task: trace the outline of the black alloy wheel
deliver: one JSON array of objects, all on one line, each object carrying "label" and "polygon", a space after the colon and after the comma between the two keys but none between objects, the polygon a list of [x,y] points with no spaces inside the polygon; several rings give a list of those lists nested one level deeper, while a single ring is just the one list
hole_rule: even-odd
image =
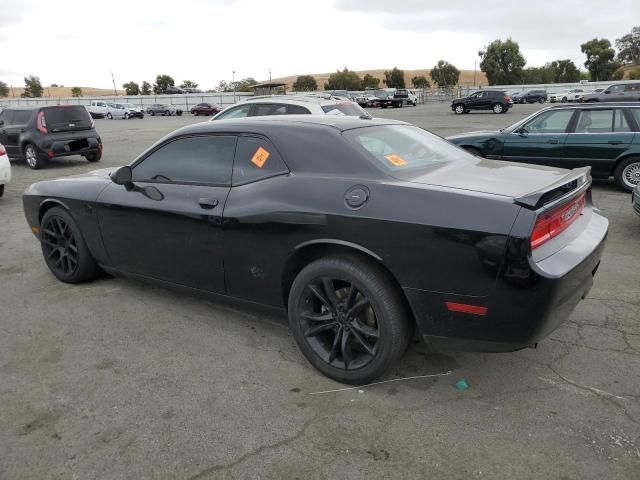
[{"label": "black alloy wheel", "polygon": [[409,316],[396,290],[380,267],[367,260],[356,257],[324,257],[305,267],[295,280],[289,298],[289,316],[291,329],[298,346],[310,363],[330,378],[345,383],[363,384],[380,376],[406,351],[410,338]]},{"label": "black alloy wheel", "polygon": [[75,222],[68,212],[61,207],[53,207],[46,212],[41,223],[41,243],[43,256],[48,267],[58,280],[68,283],[77,283],[92,279],[99,275],[100,269],[95,262]]}]

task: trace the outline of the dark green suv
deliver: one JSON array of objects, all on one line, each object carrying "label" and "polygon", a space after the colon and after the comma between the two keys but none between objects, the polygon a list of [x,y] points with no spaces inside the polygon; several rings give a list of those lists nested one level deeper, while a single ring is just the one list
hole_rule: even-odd
[{"label": "dark green suv", "polygon": [[640,103],[617,103],[613,104],[585,104],[551,107],[541,110],[513,125],[498,131],[475,132],[447,137],[449,141],[462,147],[474,154],[487,158],[566,168],[590,166],[593,178],[607,179],[612,176],[623,189],[631,192],[640,182]]}]

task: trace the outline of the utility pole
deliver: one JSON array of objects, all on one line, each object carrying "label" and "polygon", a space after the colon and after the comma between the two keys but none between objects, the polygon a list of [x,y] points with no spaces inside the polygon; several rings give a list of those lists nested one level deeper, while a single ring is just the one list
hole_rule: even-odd
[{"label": "utility pole", "polygon": [[269,82],[271,83],[272,78],[271,75],[271,68],[269,68]]},{"label": "utility pole", "polygon": [[117,96],[117,92],[114,76],[113,72],[111,72],[112,80],[114,91],[114,95]]},{"label": "utility pole", "polygon": [[235,70],[233,70],[232,72],[232,76],[233,94],[233,102],[235,105],[236,101],[236,93],[235,74]]}]

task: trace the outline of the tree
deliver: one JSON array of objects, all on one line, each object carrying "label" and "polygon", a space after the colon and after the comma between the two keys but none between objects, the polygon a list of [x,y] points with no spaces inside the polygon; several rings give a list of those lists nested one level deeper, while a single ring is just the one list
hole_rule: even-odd
[{"label": "tree", "polygon": [[373,76],[367,73],[366,73],[362,79],[362,88],[365,89],[375,89],[379,88],[380,79]]},{"label": "tree", "polygon": [[632,28],[631,32],[616,40],[616,46],[619,51],[617,58],[621,63],[628,64],[640,64],[640,25]]},{"label": "tree", "polygon": [[341,71],[337,70],[336,72],[331,74],[328,80],[324,85],[325,90],[362,90],[362,81],[355,71],[349,71],[346,67]]},{"label": "tree", "polygon": [[504,41],[498,39],[489,44],[483,51],[478,52],[482,60],[480,64],[481,71],[485,72],[490,85],[505,85],[521,83],[524,68],[526,61],[520,51],[518,43],[509,38]]},{"label": "tree", "polygon": [[153,89],[156,94],[161,94],[165,93],[168,87],[176,85],[175,84],[174,80],[171,76],[164,74],[160,75],[157,75],[155,84],[153,85]]},{"label": "tree", "polygon": [[592,81],[606,81],[611,79],[615,71],[620,67],[620,63],[614,60],[615,56],[615,51],[611,46],[609,39],[601,39],[595,38],[581,45],[581,51],[586,55],[587,59],[584,64],[588,70]]},{"label": "tree", "polygon": [[303,75],[297,77],[296,81],[294,82],[292,86],[295,91],[314,91],[318,89],[317,83],[314,77],[310,75]]},{"label": "tree", "polygon": [[385,80],[382,81],[386,84],[388,88],[405,88],[404,71],[395,67],[391,70],[384,71]]},{"label": "tree", "polygon": [[632,80],[640,80],[640,68],[636,68],[629,71],[629,73],[628,78]]},{"label": "tree", "polygon": [[142,83],[141,92],[140,90],[141,95],[150,95],[151,93],[151,89],[152,87],[150,83],[146,81],[143,81]]},{"label": "tree", "polygon": [[231,91],[227,82],[223,80],[221,80],[218,84],[217,88],[216,89],[217,92],[226,92]]},{"label": "tree", "polygon": [[139,85],[135,82],[131,81],[129,82],[122,85],[126,92],[126,95],[139,95],[140,91]]},{"label": "tree", "polygon": [[416,76],[411,79],[412,84],[414,88],[418,88],[422,89],[426,88],[430,88],[430,83],[426,77],[422,75],[418,76]]},{"label": "tree", "polygon": [[83,94],[82,88],[80,87],[72,87],[71,91],[72,97],[81,97]]},{"label": "tree", "polygon": [[25,83],[25,87],[24,92],[20,95],[24,98],[35,98],[42,97],[43,92],[43,88],[40,81],[39,77],[31,75],[24,78]]},{"label": "tree", "polygon": [[9,89],[6,83],[2,81],[0,81],[0,97],[7,97],[9,94]]},{"label": "tree", "polygon": [[235,84],[233,82],[229,84],[229,89],[226,91],[233,90],[234,84],[235,86],[235,92],[253,92],[255,89],[251,88],[259,83],[252,77],[248,77],[241,80],[235,82]]},{"label": "tree", "polygon": [[569,59],[559,60],[561,59],[551,62],[551,67],[555,70],[553,82],[556,83],[574,83],[580,81],[580,72],[573,61]]},{"label": "tree", "polygon": [[456,85],[458,83],[460,72],[454,65],[450,64],[444,60],[439,60],[437,64],[431,69],[430,75],[433,80],[439,87],[452,86]]},{"label": "tree", "polygon": [[198,85],[199,84],[191,80],[184,80],[182,84],[181,83],[180,88],[184,88],[197,89]]},{"label": "tree", "polygon": [[522,75],[522,81],[525,83],[535,84],[552,83],[554,82],[556,77],[557,67],[552,63],[548,63],[541,67],[532,67],[524,69]]}]

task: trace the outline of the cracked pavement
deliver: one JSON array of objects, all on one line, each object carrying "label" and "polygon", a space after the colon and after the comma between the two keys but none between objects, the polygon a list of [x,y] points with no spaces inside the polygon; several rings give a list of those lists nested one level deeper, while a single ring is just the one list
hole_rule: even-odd
[{"label": "cracked pavement", "polygon": [[[59,160],[45,170],[31,171],[21,162],[13,162],[13,179],[0,203],[0,479],[304,479],[360,478],[625,479],[638,478],[640,466],[640,220],[631,210],[630,197],[608,182],[595,183],[594,202],[610,220],[610,235],[592,291],[563,325],[535,348],[507,354],[429,353],[420,342],[413,345],[401,363],[385,379],[451,372],[450,376],[408,380],[318,395],[308,393],[343,387],[313,371],[298,352],[282,318],[216,304],[123,279],[108,278],[75,287],[57,282],[45,268],[38,246],[24,220],[19,193],[33,181],[85,172],[95,167],[80,159]],[[188,116],[125,121],[96,121],[106,147],[100,167],[123,165],[164,134],[180,126],[200,120]],[[506,126],[535,111],[537,106],[517,106],[506,115],[478,113],[455,117],[444,103],[408,109],[373,111],[374,115],[406,119],[444,136],[458,132]],[[467,391],[457,391],[452,384],[463,377],[471,384]]]}]

